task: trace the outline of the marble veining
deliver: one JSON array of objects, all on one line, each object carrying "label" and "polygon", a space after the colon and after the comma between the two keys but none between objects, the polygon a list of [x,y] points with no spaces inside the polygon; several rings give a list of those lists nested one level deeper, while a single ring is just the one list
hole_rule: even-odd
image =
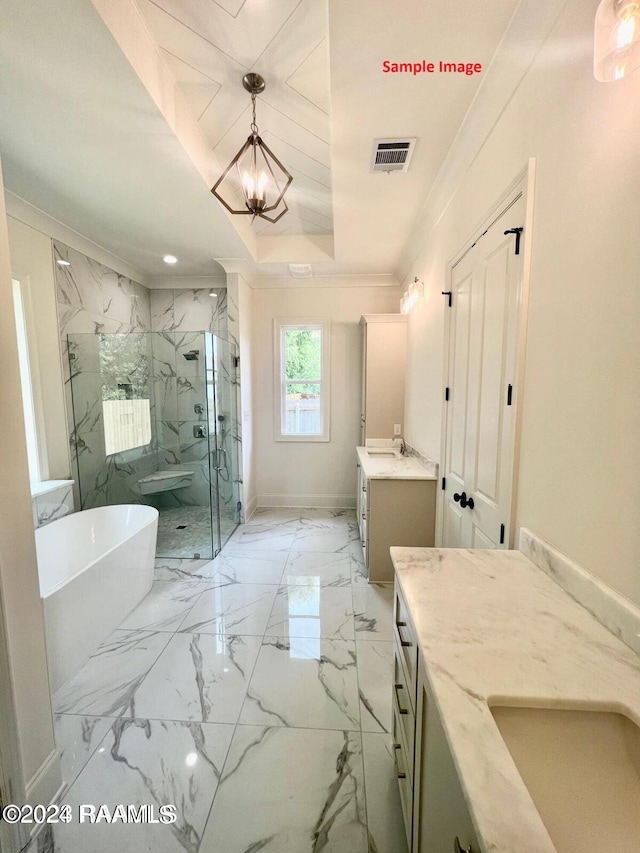
[{"label": "marble veining", "polygon": [[358,462],[366,479],[393,479],[432,480],[437,479],[437,472],[430,460],[423,461],[423,457],[415,456],[402,456],[398,454],[393,458],[368,455],[366,447],[357,447],[356,450]]},{"label": "marble veining", "polygon": [[533,705],[550,708],[582,708],[595,705],[602,710],[623,711],[640,725],[640,658],[603,626],[519,551],[471,551],[448,549],[391,548],[397,580],[407,602],[440,714],[473,818],[483,853],[557,853],[490,713],[490,703]]},{"label": "marble veining", "polygon": [[32,502],[34,518],[34,526],[38,528],[50,523],[74,511],[73,486],[73,481],[60,481],[60,485],[32,497]]},{"label": "marble veining", "polygon": [[520,528],[519,549],[537,566],[554,580],[573,598],[592,614],[602,624],[640,655],[640,608],[593,575],[586,571],[555,548],[545,540],[525,528]]},{"label": "marble veining", "polygon": [[356,665],[356,648],[354,642],[303,638],[285,638],[265,637],[261,648],[240,718],[240,723],[333,729],[360,729]]},{"label": "marble veining", "polygon": [[73,785],[64,798],[77,816],[79,803],[105,803],[112,809],[119,803],[160,806],[169,803],[178,805],[178,818],[174,824],[80,823],[76,820],[55,825],[55,853],[78,853],[89,850],[93,853],[111,853],[115,850],[152,850],[156,853],[197,853],[233,733],[233,727],[228,725],[202,724],[136,718],[112,720],[99,748],[94,752],[83,773],[83,785]]},{"label": "marble veining", "polygon": [[[368,853],[361,736],[356,732],[239,726],[235,734],[199,853],[219,853],[219,838],[224,838],[224,853],[245,853],[261,851],[274,853]],[[275,809],[272,793],[273,778],[278,778],[280,791]],[[299,756],[300,760],[290,761],[293,755]]]}]

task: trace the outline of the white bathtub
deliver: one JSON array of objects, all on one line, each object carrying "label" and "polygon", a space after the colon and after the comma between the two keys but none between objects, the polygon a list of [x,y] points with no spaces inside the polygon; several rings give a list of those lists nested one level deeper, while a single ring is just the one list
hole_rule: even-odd
[{"label": "white bathtub", "polygon": [[118,505],[98,508],[71,514],[35,531],[41,595],[43,599],[51,687],[54,691],[67,681],[150,590],[153,578],[158,519],[158,510],[140,505]]}]

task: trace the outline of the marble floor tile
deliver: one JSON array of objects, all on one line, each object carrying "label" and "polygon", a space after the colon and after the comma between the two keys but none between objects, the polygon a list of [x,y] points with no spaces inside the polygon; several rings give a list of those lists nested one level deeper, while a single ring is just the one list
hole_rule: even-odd
[{"label": "marble floor tile", "polygon": [[351,579],[353,588],[357,586],[368,587],[369,583],[367,570],[363,560],[361,561],[350,555],[351,567]]},{"label": "marble floor tile", "polygon": [[200,596],[207,587],[201,583],[195,582],[155,581],[150,592],[119,626],[125,630],[130,629],[162,631],[176,631]]},{"label": "marble floor tile", "polygon": [[155,662],[171,639],[171,634],[162,632],[116,630],[69,681],[57,690],[53,698],[54,711],[64,713],[109,716],[131,715],[134,694]]},{"label": "marble floor tile", "polygon": [[348,527],[349,524],[356,522],[356,517],[355,510],[347,509],[336,509],[308,508],[301,511],[300,524],[300,529],[318,529],[316,530],[343,528]]},{"label": "marble floor tile", "polygon": [[349,538],[348,526],[324,528],[301,525],[295,536],[295,540],[292,545],[292,550],[298,552],[320,552],[325,553],[348,552]]},{"label": "marble floor tile", "polygon": [[239,722],[243,723],[307,728],[346,729],[359,729],[360,723],[355,643],[351,641],[292,638],[268,638],[264,639],[247,693]]},{"label": "marble floor tile", "polygon": [[282,579],[282,583],[289,586],[298,585],[311,585],[351,587],[351,562],[348,555],[340,554],[330,554],[290,551]]},{"label": "marble floor tile", "polygon": [[331,587],[321,587],[318,583],[314,585],[284,585],[278,590],[268,622],[266,636],[301,637],[351,640],[355,638],[354,628],[352,594],[351,589]]},{"label": "marble floor tile", "polygon": [[258,508],[252,517],[246,522],[246,526],[266,523],[287,521],[299,524],[301,515],[304,510],[302,508],[288,507],[267,507],[263,508]]},{"label": "marble floor tile", "polygon": [[369,584],[365,587],[354,584],[353,591],[353,601],[356,638],[387,641],[392,641],[393,585]]},{"label": "marble floor tile", "polygon": [[173,824],[152,823],[80,823],[76,820],[68,824],[57,824],[54,830],[55,853],[113,853],[119,851],[166,853],[193,853],[198,849],[234,730],[234,726],[158,721],[137,718],[116,720],[104,740],[64,799],[76,814],[80,803],[106,804],[112,810],[117,804],[148,805],[156,808],[169,804],[177,806],[178,820]]},{"label": "marble floor tile", "polygon": [[216,581],[226,580],[230,583],[279,584],[288,558],[288,552],[251,550],[241,549],[236,551],[230,546],[220,554],[214,562],[216,566]]},{"label": "marble floor tile", "polygon": [[217,634],[180,633],[174,636],[137,692],[135,698],[135,711],[138,716],[171,720],[230,723],[237,721],[262,641],[258,637]]},{"label": "marble floor tile", "polygon": [[199,560],[180,558],[156,558],[155,565],[154,580],[159,581],[198,581],[209,580],[215,573],[216,569],[211,567],[213,562],[204,558]]},{"label": "marble floor tile", "polygon": [[229,541],[228,547],[235,550],[239,548],[257,550],[267,550],[286,551],[290,550],[295,538],[295,530],[291,529],[286,532],[274,532],[269,529],[262,529],[263,525],[257,524],[255,525],[244,525],[238,528]]},{"label": "marble floor tile", "polygon": [[258,853],[367,853],[368,847],[365,813],[360,733],[349,732],[237,726],[212,810],[205,831],[199,853]]},{"label": "marble floor tile", "polygon": [[260,637],[264,634],[278,587],[270,584],[248,584],[231,583],[218,579],[214,579],[214,586],[205,592],[180,626],[180,631],[210,633],[222,636],[230,634],[255,635]]},{"label": "marble floor tile", "polygon": [[293,515],[283,514],[279,516],[255,516],[245,525],[245,529],[250,531],[252,535],[268,534],[274,536],[294,534],[300,525],[300,519],[298,515]]},{"label": "marble floor tile", "polygon": [[369,852],[374,853],[408,853],[393,752],[391,736],[384,734],[362,733],[365,776],[367,813],[369,840]]},{"label": "marble floor tile", "polygon": [[357,640],[357,663],[362,731],[388,733],[392,731],[392,708],[393,642],[363,641]]},{"label": "marble floor tile", "polygon": [[63,782],[70,787],[91,757],[114,722],[114,718],[93,716],[59,714],[54,716],[55,743],[59,754]]}]

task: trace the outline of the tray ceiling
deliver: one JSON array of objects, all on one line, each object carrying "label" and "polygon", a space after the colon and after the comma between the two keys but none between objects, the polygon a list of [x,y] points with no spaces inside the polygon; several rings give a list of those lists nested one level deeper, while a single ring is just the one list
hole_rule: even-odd
[{"label": "tray ceiling", "polygon": [[252,227],[261,235],[302,235],[331,234],[333,230],[330,147],[329,72],[326,2],[315,0],[135,0],[162,52],[167,66],[219,162],[227,164],[247,138],[251,119],[250,98],[242,85],[242,75],[253,70],[266,78],[267,88],[258,99],[257,118],[261,134],[295,179],[286,197],[290,212],[274,225],[257,218]]}]

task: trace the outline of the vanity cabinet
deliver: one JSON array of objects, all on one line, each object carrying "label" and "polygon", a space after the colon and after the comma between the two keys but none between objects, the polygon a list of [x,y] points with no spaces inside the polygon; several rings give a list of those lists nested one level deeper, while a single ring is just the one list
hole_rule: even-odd
[{"label": "vanity cabinet", "polygon": [[432,479],[378,479],[366,476],[361,464],[358,463],[357,509],[359,529],[368,579],[372,582],[393,582],[394,572],[389,551],[390,547],[399,545],[411,547],[433,547],[435,535],[436,481]]},{"label": "vanity cabinet", "polygon": [[361,424],[361,445],[365,445],[367,439],[392,439],[394,432],[394,425],[399,423],[402,434],[404,416],[407,331],[407,316],[400,314],[383,314],[379,315],[363,315],[360,320],[363,336],[363,370]]},{"label": "vanity cabinet", "polygon": [[394,672],[393,699],[393,743],[400,796],[409,849],[413,853],[448,853],[455,850],[456,838],[460,850],[481,853],[467,804],[428,679],[425,665],[419,650],[409,610],[396,581],[394,593]]}]

